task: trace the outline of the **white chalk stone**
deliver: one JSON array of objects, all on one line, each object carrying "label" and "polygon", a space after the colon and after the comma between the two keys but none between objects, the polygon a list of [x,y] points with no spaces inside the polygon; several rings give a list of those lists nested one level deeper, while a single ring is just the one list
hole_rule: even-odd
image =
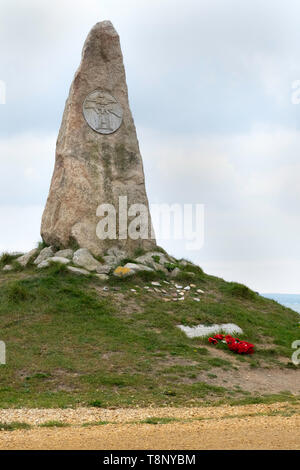
[{"label": "white chalk stone", "polygon": [[183,331],[189,338],[200,337],[204,337],[222,333],[229,334],[243,334],[243,330],[237,325],[232,323],[224,323],[222,324],[214,324],[209,326],[201,324],[193,327],[178,325],[177,327]]}]

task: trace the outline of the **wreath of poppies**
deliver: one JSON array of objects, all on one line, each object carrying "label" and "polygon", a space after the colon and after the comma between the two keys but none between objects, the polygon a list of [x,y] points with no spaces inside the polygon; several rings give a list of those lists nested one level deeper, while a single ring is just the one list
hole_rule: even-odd
[{"label": "wreath of poppies", "polygon": [[214,336],[209,338],[208,340],[211,344],[215,345],[219,342],[227,343],[228,348],[232,351],[239,354],[253,354],[254,352],[254,345],[246,341],[241,340],[237,338],[233,338],[232,336],[228,335],[225,336],[221,334],[218,334]]}]

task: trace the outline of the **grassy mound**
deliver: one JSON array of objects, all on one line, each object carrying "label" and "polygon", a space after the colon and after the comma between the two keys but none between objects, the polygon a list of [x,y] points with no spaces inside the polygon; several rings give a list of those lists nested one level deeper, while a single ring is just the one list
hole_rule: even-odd
[{"label": "grassy mound", "polygon": [[[148,405],[194,405],[225,402],[251,402],[276,399],[281,397],[263,397],[244,391],[242,384],[238,389],[226,384],[222,386],[213,384],[213,377],[225,371],[246,367],[286,367],[292,353],[291,342],[299,338],[299,316],[294,312],[258,295],[246,287],[204,274],[200,267],[186,268],[176,282],[183,284],[192,283],[204,291],[199,302],[194,301],[192,294],[182,302],[164,301],[164,294],[155,290],[150,284],[153,279],[160,281],[164,291],[171,286],[163,282],[166,276],[162,273],[143,273],[124,280],[110,280],[105,285],[93,277],[78,277],[68,272],[64,266],[54,265],[40,273],[30,267],[23,271],[0,274],[0,340],[5,341],[7,350],[7,365],[0,367],[0,407],[59,407],[85,405],[102,407]],[[189,339],[176,326],[180,324],[193,325],[228,322],[238,324],[244,331],[244,338],[256,345],[256,354],[250,357],[238,357],[225,348],[217,356],[214,349],[205,339]]]}]

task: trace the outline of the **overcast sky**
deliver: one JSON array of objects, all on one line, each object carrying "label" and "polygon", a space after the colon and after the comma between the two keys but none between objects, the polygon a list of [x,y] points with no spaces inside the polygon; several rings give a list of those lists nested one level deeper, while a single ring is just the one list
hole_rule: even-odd
[{"label": "overcast sky", "polygon": [[0,79],[6,83],[6,104],[0,105],[0,251],[31,249],[39,239],[40,219],[46,199],[54,165],[55,143],[71,81],[80,61],[81,49],[88,32],[96,22],[110,19],[120,34],[128,82],[130,101],[136,125],[145,168],[147,189],[150,203],[200,203],[205,205],[205,244],[201,250],[187,252],[182,242],[162,242],[163,246],[177,256],[185,256],[200,264],[206,272],[231,280],[242,282],[261,292],[300,293],[300,156],[300,105],[292,104],[292,83],[300,78],[300,4],[297,0],[77,0],[0,0]]}]

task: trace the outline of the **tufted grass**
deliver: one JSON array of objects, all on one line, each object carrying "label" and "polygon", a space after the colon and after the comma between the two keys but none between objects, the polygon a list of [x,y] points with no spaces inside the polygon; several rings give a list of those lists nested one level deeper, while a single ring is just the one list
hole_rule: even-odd
[{"label": "tufted grass", "polygon": [[[72,274],[63,266],[53,265],[41,272],[29,266],[25,271],[0,274],[0,339],[6,343],[8,364],[0,366],[0,407],[64,407],[81,405],[98,407],[163,405],[202,405],[216,403],[252,403],[293,398],[286,394],[265,396],[249,395],[240,388],[213,385],[204,381],[208,371],[234,370],[236,359],[241,367],[259,367],[263,364],[269,367],[285,367],[279,363],[280,356],[291,357],[291,342],[299,338],[299,315],[273,301],[261,297],[248,289],[205,274],[200,268],[194,267],[191,282],[204,291],[199,304],[188,298],[183,302],[163,302],[160,296],[142,289],[154,279],[161,281],[167,278],[164,273],[141,273],[129,279],[111,279],[107,284],[109,291],[103,294],[103,284],[92,276],[80,277]],[[235,357],[224,346],[223,351],[226,357],[214,357],[212,348],[205,339],[189,339],[175,326],[179,324],[193,325],[217,322],[234,322],[244,330],[244,338],[256,344],[256,354],[252,357]],[[186,280],[190,267],[185,267],[182,280]]]}]

